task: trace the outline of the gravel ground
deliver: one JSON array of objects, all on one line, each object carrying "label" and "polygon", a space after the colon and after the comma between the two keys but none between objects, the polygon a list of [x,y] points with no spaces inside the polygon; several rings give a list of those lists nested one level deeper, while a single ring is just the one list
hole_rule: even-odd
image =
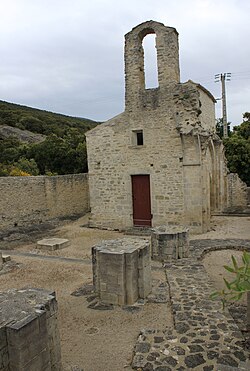
[{"label": "gravel ground", "polygon": [[[20,244],[16,250],[20,252],[32,252],[38,255],[42,255],[84,259],[86,264],[74,263],[67,261],[59,261],[42,260],[35,257],[16,256],[11,258],[18,264],[10,272],[0,276],[1,291],[11,288],[36,287],[55,290],[59,306],[59,322],[61,337],[62,354],[64,369],[69,370],[78,368],[87,371],[110,371],[131,370],[130,364],[134,345],[140,331],[144,328],[172,328],[173,324],[169,303],[156,304],[151,302],[141,306],[137,311],[130,311],[119,308],[111,310],[96,310],[88,308],[89,303],[86,296],[74,296],[70,294],[82,286],[92,284],[92,271],[89,259],[91,255],[91,247],[102,240],[124,237],[122,233],[110,231],[104,231],[86,228],[87,216],[57,228],[43,237],[62,237],[70,240],[70,247],[52,252],[37,250],[34,243]],[[211,231],[201,235],[191,236],[192,239],[235,238],[250,239],[250,217],[214,217]],[[216,288],[220,288],[225,271],[222,267],[230,262],[231,251],[215,251],[206,255],[204,259],[204,265],[215,284]],[[156,269],[153,272],[154,283],[158,284],[165,281],[164,274]],[[234,252],[234,254],[240,257],[242,253]]]}]

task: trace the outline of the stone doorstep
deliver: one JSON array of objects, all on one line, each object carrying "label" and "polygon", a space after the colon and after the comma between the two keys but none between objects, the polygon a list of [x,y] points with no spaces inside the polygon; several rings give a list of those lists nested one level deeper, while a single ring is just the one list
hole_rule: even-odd
[{"label": "stone doorstep", "polygon": [[57,238],[47,238],[49,239],[45,239],[38,241],[37,242],[37,246],[35,246],[39,249],[52,250],[50,251],[61,249],[69,246],[69,240],[65,239]]}]

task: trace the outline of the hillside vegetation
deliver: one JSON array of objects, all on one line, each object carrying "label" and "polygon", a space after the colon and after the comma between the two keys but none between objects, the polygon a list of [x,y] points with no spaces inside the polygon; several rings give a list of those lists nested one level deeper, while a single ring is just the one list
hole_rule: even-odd
[{"label": "hillside vegetation", "polygon": [[96,126],[98,123],[88,119],[68,116],[45,111],[2,101],[0,101],[0,176],[31,175],[45,175],[78,173],[87,171],[87,158],[86,149],[85,132]]}]

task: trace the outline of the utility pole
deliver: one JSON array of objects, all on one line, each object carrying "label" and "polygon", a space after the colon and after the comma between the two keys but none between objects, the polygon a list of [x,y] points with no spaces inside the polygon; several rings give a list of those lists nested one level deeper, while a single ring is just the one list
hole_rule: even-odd
[{"label": "utility pole", "polygon": [[231,73],[223,73],[219,74],[216,74],[215,77],[215,82],[217,82],[221,81],[222,93],[222,112],[223,130],[223,137],[228,137],[227,115],[226,102],[226,94],[225,81],[230,81],[231,77]]}]

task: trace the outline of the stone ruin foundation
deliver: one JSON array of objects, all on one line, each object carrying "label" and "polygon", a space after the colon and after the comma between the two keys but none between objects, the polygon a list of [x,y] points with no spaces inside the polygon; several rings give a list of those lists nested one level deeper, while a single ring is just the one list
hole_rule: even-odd
[{"label": "stone ruin foundation", "polygon": [[100,244],[93,247],[92,250],[93,274],[93,282],[95,290],[99,297],[100,301],[107,304],[126,305],[133,305],[139,298],[145,299],[151,291],[152,284],[151,283],[150,246],[148,240],[130,238],[104,241]]},{"label": "stone ruin foundation", "polygon": [[5,263],[9,262],[11,260],[10,255],[8,255],[2,254],[0,251],[0,272],[3,271],[4,271],[4,269]]},{"label": "stone ruin foundation", "polygon": [[162,261],[171,262],[175,260],[185,258],[189,256],[189,230],[186,228],[178,226],[161,226],[152,229],[151,234],[151,255],[153,260],[158,260]]},{"label": "stone ruin foundation", "polygon": [[5,292],[0,292],[0,370],[5,371],[14,370],[12,371],[55,370],[53,371],[62,370],[60,341],[57,320],[57,303],[54,292],[38,289],[24,289],[20,290],[12,289]]},{"label": "stone ruin foundation", "polygon": [[49,238],[47,239],[42,239],[44,240],[37,241],[37,248],[39,249],[48,250],[52,251],[64,248],[69,246],[69,241],[68,239],[56,238]]}]

